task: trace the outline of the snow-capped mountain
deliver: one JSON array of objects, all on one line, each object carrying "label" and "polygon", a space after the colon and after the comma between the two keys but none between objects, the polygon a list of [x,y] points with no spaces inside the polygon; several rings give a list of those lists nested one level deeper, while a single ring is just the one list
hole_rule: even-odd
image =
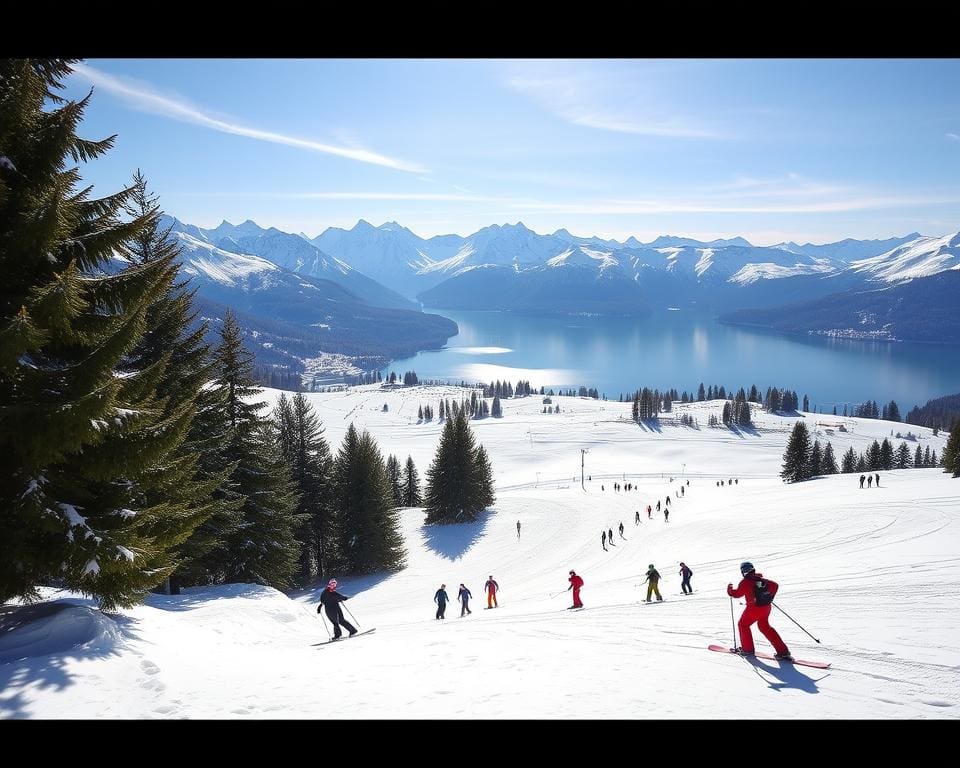
[{"label": "snow-capped mountain", "polygon": [[284,268],[303,275],[329,280],[345,288],[363,300],[375,306],[414,309],[414,303],[359,272],[346,263],[324,253],[308,241],[299,236],[286,233],[271,227],[260,234],[221,238],[216,245],[233,253],[258,255]]},{"label": "snow-capped mountain", "polygon": [[[456,324],[446,318],[411,310],[379,307],[366,302],[343,286],[329,280],[296,273],[259,256],[232,252],[212,243],[201,230],[168,217],[163,221],[181,249],[182,273],[188,276],[201,302],[233,308],[249,333],[261,325],[270,326],[270,347],[287,345],[295,360],[325,352],[361,355],[368,359],[378,357],[381,364],[388,358],[409,355],[420,349],[437,348],[457,332]],[[302,349],[304,337],[310,338],[311,349]],[[220,242],[228,244],[236,241],[226,235]],[[270,237],[262,234],[251,237]]]},{"label": "snow-capped mountain", "polygon": [[868,279],[893,283],[920,277],[927,277],[948,270],[960,269],[960,232],[942,237],[919,237],[874,257],[852,261],[849,270]]},{"label": "snow-capped mountain", "polygon": [[824,258],[829,259],[836,264],[845,264],[860,259],[866,259],[886,252],[908,242],[921,238],[919,233],[915,232],[905,236],[890,238],[882,240],[862,240],[846,239],[833,243],[817,245],[810,243],[802,245],[792,242],[781,243],[771,247],[797,254],[817,258]]}]

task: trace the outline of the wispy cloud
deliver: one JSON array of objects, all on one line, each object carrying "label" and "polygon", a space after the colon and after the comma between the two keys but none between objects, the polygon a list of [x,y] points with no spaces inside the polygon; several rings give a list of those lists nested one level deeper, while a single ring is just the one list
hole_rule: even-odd
[{"label": "wispy cloud", "polygon": [[950,132],[948,132],[944,135],[948,138],[958,141],[960,141],[960,135]]},{"label": "wispy cloud", "polygon": [[660,94],[653,93],[650,85],[608,70],[600,71],[584,70],[582,64],[575,70],[558,61],[545,72],[542,67],[536,67],[533,73],[508,75],[505,80],[510,87],[529,96],[560,118],[573,124],[609,131],[641,135],[691,139],[724,138],[719,132],[707,124],[702,117],[689,117],[678,114],[671,114],[672,108]]},{"label": "wispy cloud", "polygon": [[364,163],[372,164],[415,173],[423,173],[427,170],[414,163],[387,156],[367,149],[333,145],[242,125],[233,121],[212,116],[207,112],[182,100],[160,93],[150,85],[118,78],[88,65],[78,63],[73,65],[73,69],[92,83],[123,99],[138,109],[226,133],[243,136],[262,141],[290,146],[315,152],[337,156]]}]

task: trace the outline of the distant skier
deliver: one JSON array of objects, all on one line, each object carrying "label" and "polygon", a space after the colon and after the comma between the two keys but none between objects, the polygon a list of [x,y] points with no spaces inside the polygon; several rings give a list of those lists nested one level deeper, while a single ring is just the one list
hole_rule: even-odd
[{"label": "distant skier", "polygon": [[869,490],[872,487],[873,477],[869,475],[868,474],[867,480],[867,484]]},{"label": "distant skier", "polygon": [[582,608],[583,605],[580,599],[580,591],[584,583],[583,579],[572,570],[569,573],[569,578],[570,586],[568,590],[573,589],[573,604],[570,608]]},{"label": "distant skier", "polygon": [[671,500],[669,494],[666,498],[665,502],[665,506],[669,507],[671,504]]},{"label": "distant skier", "polygon": [[601,536],[602,544],[604,551],[608,551],[606,545],[606,540],[607,536],[606,531],[603,531]]},{"label": "distant skier", "polygon": [[682,562],[680,562],[680,569],[679,574],[681,575],[682,579],[681,587],[684,594],[688,594],[693,592],[690,582],[690,578],[692,575],[692,570]]},{"label": "distant skier", "polygon": [[493,608],[498,607],[497,598],[497,594],[499,587],[498,583],[494,580],[492,575],[490,575],[488,580],[484,585],[487,595],[488,608]]},{"label": "distant skier", "polygon": [[878,473],[876,474],[875,475],[876,487],[880,487],[880,477]]},{"label": "distant skier", "polygon": [[520,538],[521,528],[521,522],[518,520],[516,524],[517,534],[517,536],[518,540]]},{"label": "distant skier", "polygon": [[735,478],[734,482],[737,486],[739,482],[738,478]]},{"label": "distant skier", "polygon": [[619,527],[619,534],[621,538],[625,540],[624,533],[624,525],[621,520]]},{"label": "distant skier", "polygon": [[862,474],[860,477],[860,489],[863,489],[866,478],[866,476]]},{"label": "distant skier", "polygon": [[658,602],[663,600],[658,588],[658,584],[661,577],[659,573],[651,562],[646,575],[645,581],[648,583],[647,594],[645,602],[651,602],[651,595],[656,594]]},{"label": "distant skier", "polygon": [[665,522],[668,522],[669,516],[670,511],[669,508],[665,508],[664,511],[664,516]]},{"label": "distant skier", "polygon": [[652,519],[652,509],[651,505],[648,504],[647,508],[648,518],[648,519]]},{"label": "distant skier", "polygon": [[473,614],[469,607],[469,600],[473,597],[470,591],[462,582],[459,587],[458,598],[461,602],[461,618],[466,614]]},{"label": "distant skier", "polygon": [[608,542],[613,546],[614,546],[613,542],[614,538],[613,531],[611,527],[608,531]]},{"label": "distant skier", "polygon": [[322,607],[329,621],[334,625],[334,640],[339,640],[342,636],[341,625],[347,629],[351,638],[359,631],[344,619],[340,603],[350,598],[336,591],[337,583],[336,579],[331,579],[320,597],[320,604],[316,610],[319,614]]},{"label": "distant skier", "polygon": [[686,482],[687,487],[688,486],[690,485],[690,481],[688,479]]},{"label": "distant skier", "polygon": [[685,495],[685,491],[684,486],[681,486],[680,489],[680,496],[684,496]]},{"label": "distant skier", "polygon": [[639,508],[635,513],[635,525],[639,525],[640,523],[640,513]]},{"label": "distant skier", "polygon": [[724,487],[724,482],[722,479],[720,482],[720,486],[723,487]]},{"label": "distant skier", "polygon": [[759,629],[775,649],[775,657],[779,659],[791,659],[789,650],[775,629],[771,627],[768,620],[771,610],[771,605],[778,590],[778,584],[771,580],[762,578],[762,574],[756,572],[752,563],[742,562],[740,568],[743,578],[735,590],[732,584],[727,585],[727,594],[733,598],[744,597],[747,604],[738,622],[741,646],[738,650],[745,655],[751,655],[755,652],[751,629],[752,623],[757,623]]},{"label": "distant skier", "polygon": [[442,584],[435,594],[434,599],[438,606],[436,617],[437,620],[441,619],[445,619],[445,613],[446,605],[449,600],[447,592],[445,590],[445,584]]},{"label": "distant skier", "polygon": [[603,484],[601,486],[601,490],[604,491],[605,491],[605,488]]},{"label": "distant skier", "polygon": [[658,512],[658,514],[661,510],[661,503],[659,499],[658,499],[656,507],[656,509]]}]

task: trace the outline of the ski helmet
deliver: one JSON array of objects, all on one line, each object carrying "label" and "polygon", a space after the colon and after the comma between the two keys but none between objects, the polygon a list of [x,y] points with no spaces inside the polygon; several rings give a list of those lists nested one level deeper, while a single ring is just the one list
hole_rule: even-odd
[{"label": "ski helmet", "polygon": [[328,583],[328,588],[333,589],[337,588],[337,582],[335,579],[331,579]]},{"label": "ski helmet", "polygon": [[741,575],[745,575],[755,570],[754,565],[748,561],[743,561],[740,566]]}]

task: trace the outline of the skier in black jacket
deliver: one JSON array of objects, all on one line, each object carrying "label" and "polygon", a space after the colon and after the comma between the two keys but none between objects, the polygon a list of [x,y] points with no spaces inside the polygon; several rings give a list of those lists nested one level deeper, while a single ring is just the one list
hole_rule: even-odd
[{"label": "skier in black jacket", "polygon": [[327,617],[334,627],[334,641],[342,637],[341,625],[347,629],[351,638],[357,633],[357,629],[344,619],[340,603],[350,598],[336,591],[337,583],[336,579],[331,579],[320,597],[320,604],[317,609],[318,614],[323,607]]}]

